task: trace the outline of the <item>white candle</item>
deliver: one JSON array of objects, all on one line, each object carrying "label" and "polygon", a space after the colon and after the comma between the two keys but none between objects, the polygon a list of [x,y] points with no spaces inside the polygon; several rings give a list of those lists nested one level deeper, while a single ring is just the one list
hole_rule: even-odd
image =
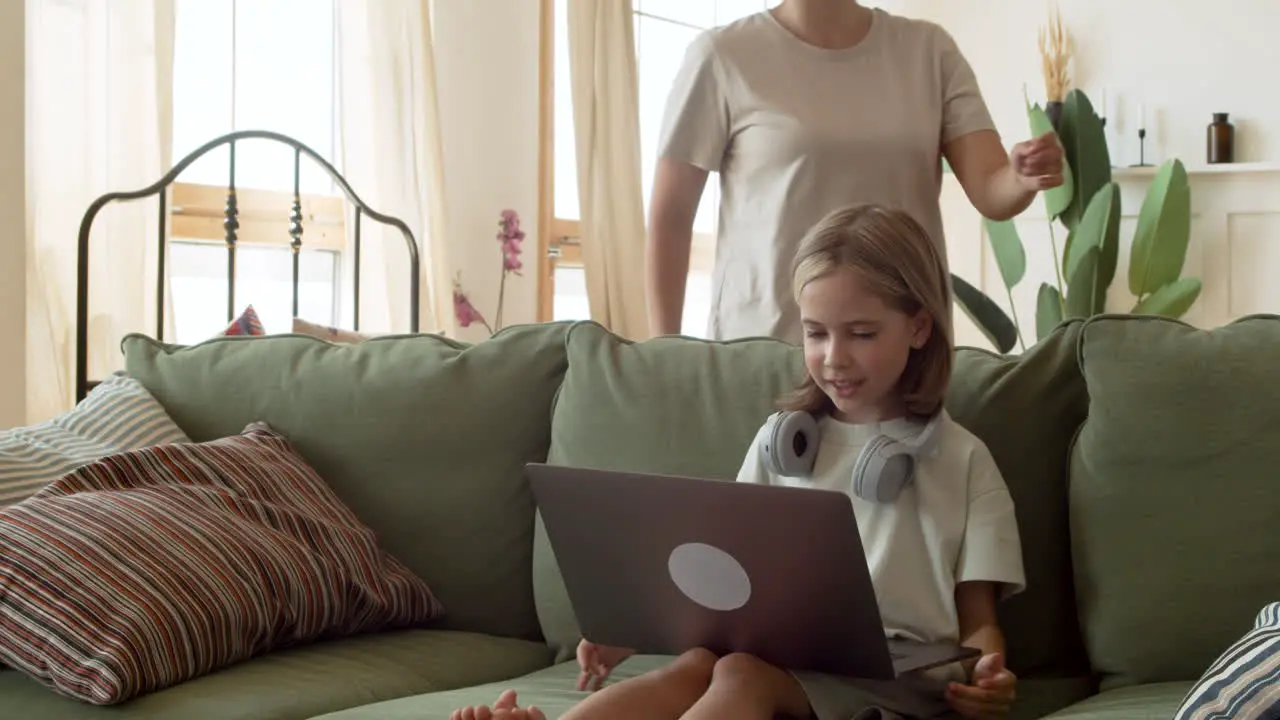
[{"label": "white candle", "polygon": [[1143,103],[1140,104],[1140,128],[1145,129],[1147,125],[1147,107],[1144,101]]},{"label": "white candle", "polygon": [[1101,117],[1105,119],[1107,117],[1108,97],[1108,92],[1105,86],[1102,90],[1102,110]]}]

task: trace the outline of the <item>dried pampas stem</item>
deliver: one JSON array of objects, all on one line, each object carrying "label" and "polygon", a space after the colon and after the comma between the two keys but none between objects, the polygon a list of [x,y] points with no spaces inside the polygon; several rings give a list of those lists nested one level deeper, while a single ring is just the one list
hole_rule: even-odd
[{"label": "dried pampas stem", "polygon": [[1070,88],[1070,80],[1068,72],[1068,66],[1074,53],[1074,49],[1070,35],[1063,25],[1060,14],[1055,4],[1048,26],[1040,28],[1039,43],[1047,100],[1051,102],[1063,102]]}]

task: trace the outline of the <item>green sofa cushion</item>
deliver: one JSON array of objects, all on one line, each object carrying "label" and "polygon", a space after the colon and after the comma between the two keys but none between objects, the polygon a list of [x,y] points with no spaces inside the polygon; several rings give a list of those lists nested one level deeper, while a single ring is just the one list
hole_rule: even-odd
[{"label": "green sofa cushion", "polygon": [[[661,337],[637,343],[625,340],[593,322],[575,323],[567,337],[568,369],[554,407],[549,462],[555,464],[733,479],[754,435],[773,408],[773,399],[795,385],[804,375],[799,351],[793,346],[770,338],[714,342],[682,337]],[[571,657],[581,636],[539,514],[536,524],[534,554],[534,592],[544,636],[561,660]]]},{"label": "green sofa cushion", "polygon": [[1196,680],[1219,653],[1251,625],[1259,607],[1275,599],[1280,582],[1280,533],[1276,533],[1276,468],[1280,466],[1280,388],[1276,367],[1280,352],[1280,317],[1247,317],[1212,330],[1197,329],[1175,320],[1154,317],[1098,316],[1083,326],[1079,357],[1092,402],[1071,458],[1070,513],[1076,585],[1086,645],[1104,689],[1151,682]]},{"label": "green sofa cushion", "polygon": [[972,348],[959,348],[945,406],[954,419],[982,439],[990,449],[1006,481],[1015,504],[1027,583],[1026,591],[1001,604],[999,614],[1006,637],[1009,665],[1021,676],[1083,676],[1089,673],[1074,602],[1067,506],[1067,464],[1071,443],[1088,410],[1088,395],[1076,356],[1082,321],[1069,321],[1019,356],[1003,356]]},{"label": "green sofa cushion", "polygon": [[1043,720],[1171,720],[1179,703],[1190,687],[1191,683],[1181,682],[1168,682],[1142,685],[1107,691],[1075,704],[1048,716]]},{"label": "green sofa cushion", "polygon": [[486,683],[528,673],[548,665],[552,654],[543,643],[458,632],[413,630],[361,636],[278,651],[113,707],[93,706],[64,698],[16,671],[0,671],[0,715],[24,720],[302,720],[321,714],[395,698]]},{"label": "green sofa cushion", "polygon": [[490,341],[472,346],[432,335],[378,337],[359,344],[337,344],[304,335],[217,338],[191,347],[169,346],[137,334],[123,340],[127,374],[140,380],[193,440],[202,441],[238,433],[250,422],[262,420],[289,438],[339,496],[375,531],[382,545],[426,581],[445,607],[439,627],[530,639],[541,639],[531,592],[533,501],[522,471],[527,462],[545,460],[550,434],[550,408],[565,368],[564,340],[567,323],[505,328]]},{"label": "green sofa cushion", "polygon": [[[556,720],[588,695],[576,689],[578,666],[572,661],[555,665],[518,678],[493,682],[479,686],[402,698],[368,705],[323,716],[316,720],[447,720],[451,711],[459,707],[491,703],[506,688],[516,689],[519,704],[536,706],[545,713],[548,720]],[[1088,688],[1076,680],[1033,680],[1019,681],[1017,702],[1005,720],[1032,720],[1087,697]],[[610,683],[618,682],[662,666],[671,661],[670,656],[640,655],[627,660],[612,673]]]}]

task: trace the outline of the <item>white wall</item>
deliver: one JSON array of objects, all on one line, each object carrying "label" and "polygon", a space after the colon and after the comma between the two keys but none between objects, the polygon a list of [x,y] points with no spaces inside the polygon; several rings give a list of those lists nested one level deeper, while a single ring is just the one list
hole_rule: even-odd
[{"label": "white wall", "polygon": [[[523,276],[508,276],[503,326],[537,320],[537,262],[539,9],[537,0],[437,0],[434,5],[433,25],[444,153],[445,199],[448,211],[448,239],[450,256],[478,310],[492,323],[496,309],[502,259],[496,238],[499,214],[505,207],[519,211],[526,234]],[[459,331],[462,339],[475,340],[485,337],[483,328],[473,327]]]},{"label": "white wall", "polygon": [[[1205,161],[1205,129],[1215,112],[1229,112],[1237,127],[1237,161],[1280,161],[1280,94],[1269,91],[1269,78],[1280,63],[1280,47],[1274,32],[1280,25],[1280,4],[1272,0],[1231,0],[1214,4],[1195,0],[1058,0],[1057,6],[1077,45],[1072,80],[1100,107],[1104,87],[1108,98],[1108,128],[1119,132],[1111,147],[1116,164],[1137,163],[1137,124],[1141,103],[1148,108],[1148,160],[1158,163],[1175,155],[1189,164]],[[1024,82],[1033,101],[1043,101],[1045,92],[1039,69],[1038,28],[1048,22],[1049,3],[1044,0],[968,0],[949,2],[915,0],[908,10],[941,23],[954,35],[974,68],[1006,142],[1025,138],[1028,131],[1022,104]]]},{"label": "white wall", "polygon": [[[1147,162],[1157,164],[1177,156],[1191,171],[1193,207],[1192,239],[1183,276],[1200,277],[1205,286],[1200,300],[1184,319],[1200,327],[1212,327],[1251,312],[1280,312],[1280,294],[1255,276],[1275,270],[1280,257],[1269,248],[1280,247],[1280,95],[1267,90],[1269,73],[1280,64],[1280,46],[1272,35],[1280,23],[1280,4],[1272,0],[1232,0],[1215,6],[1192,0],[1057,0],[1063,21],[1076,40],[1073,83],[1087,92],[1100,112],[1105,87],[1112,163],[1123,167],[1138,162],[1137,119],[1143,102],[1148,112]],[[900,0],[901,12],[939,22],[951,32],[972,64],[1007,146],[1029,135],[1023,101],[1023,84],[1032,100],[1044,103],[1044,84],[1039,70],[1038,29],[1047,22],[1050,3],[1040,0]],[[943,190],[944,217],[953,269],[980,287],[1008,311],[1010,306],[976,213],[950,178]],[[1017,221],[1028,256],[1028,276],[1013,294],[1027,343],[1034,342],[1035,287],[1053,276],[1053,261],[1042,203],[1038,202]],[[1151,171],[1115,170],[1123,198],[1121,263],[1109,297],[1109,311],[1128,311],[1133,305],[1124,276],[1135,220]],[[1236,162],[1251,163],[1227,172],[1209,172],[1205,164],[1205,132],[1213,112],[1229,112],[1237,127]],[[957,320],[957,340],[963,344],[988,345],[964,317]],[[1060,252],[1066,234],[1059,226],[1056,238]]]},{"label": "white wall", "polygon": [[0,2],[0,430],[25,423],[25,349],[26,345],[25,280],[25,249],[24,108],[24,2],[12,1]]}]

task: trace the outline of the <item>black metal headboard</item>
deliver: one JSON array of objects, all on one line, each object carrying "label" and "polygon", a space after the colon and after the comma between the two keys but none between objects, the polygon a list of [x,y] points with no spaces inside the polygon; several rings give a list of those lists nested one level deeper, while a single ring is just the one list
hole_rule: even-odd
[{"label": "black metal headboard", "polygon": [[79,229],[78,248],[76,353],[76,403],[82,400],[93,384],[88,379],[88,323],[89,241],[92,224],[99,211],[109,203],[120,200],[135,200],[158,195],[159,259],[156,290],[157,298],[156,339],[163,339],[165,306],[167,225],[168,215],[166,190],[185,169],[202,156],[223,145],[229,145],[229,166],[227,192],[223,223],[227,255],[227,321],[233,321],[236,310],[235,287],[237,239],[239,225],[236,186],[236,142],[245,139],[264,139],[286,144],[294,149],[293,176],[293,197],[288,233],[291,238],[293,315],[298,315],[299,293],[299,255],[304,245],[300,187],[301,158],[304,154],[321,166],[355,208],[353,230],[354,311],[355,329],[359,329],[361,222],[363,216],[398,229],[403,235],[409,255],[410,289],[410,332],[419,332],[420,262],[416,241],[410,228],[401,220],[375,211],[363,202],[333,165],[303,143],[282,134],[260,130],[236,131],[209,141],[180,160],[155,183],[140,190],[108,193],[95,200],[85,212]]}]

